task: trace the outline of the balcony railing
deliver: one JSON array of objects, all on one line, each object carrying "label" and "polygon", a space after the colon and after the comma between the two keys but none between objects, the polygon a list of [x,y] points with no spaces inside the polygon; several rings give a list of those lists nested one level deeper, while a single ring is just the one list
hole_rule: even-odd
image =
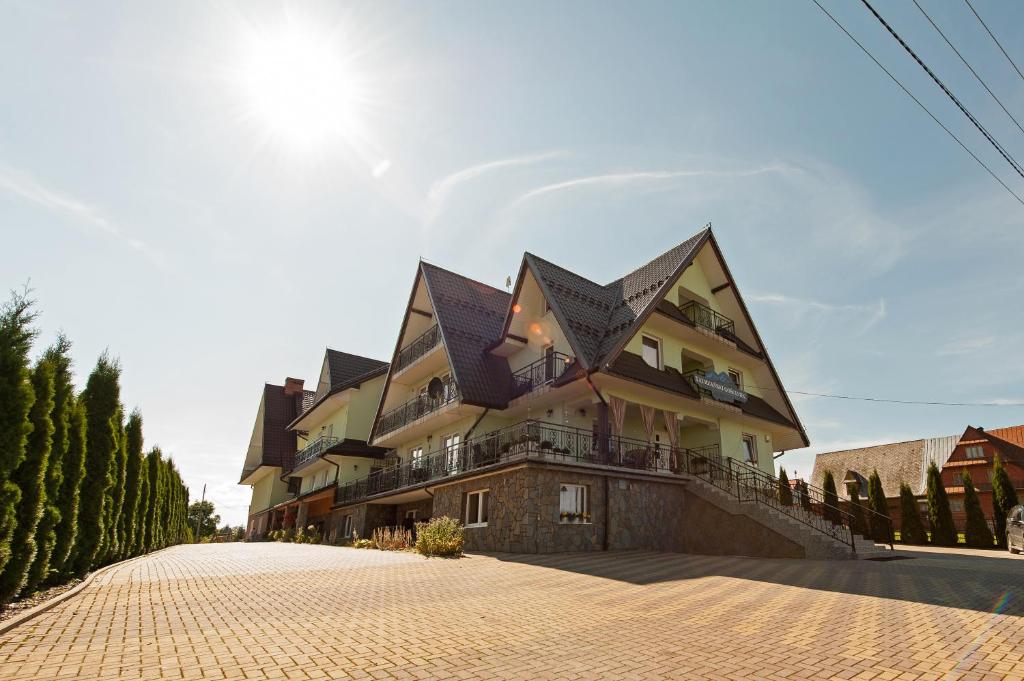
[{"label": "balcony railing", "polygon": [[397,373],[410,365],[436,347],[441,339],[439,328],[436,324],[408,344],[399,351],[394,364],[394,372]]},{"label": "balcony railing", "polygon": [[[669,448],[663,445],[625,437],[606,436],[606,446],[589,430],[534,421],[525,421],[431,453],[415,460],[408,460],[374,472],[364,478],[339,486],[336,496],[336,503],[352,503],[366,497],[445,478],[482,468],[533,457],[568,463],[588,463],[629,469],[667,472],[671,470],[673,458]],[[713,455],[717,456],[718,449],[715,445]]]},{"label": "balcony railing", "polygon": [[696,301],[691,301],[679,306],[680,312],[695,325],[716,333],[730,338],[735,336],[735,324],[731,319]]},{"label": "balcony railing", "polygon": [[422,393],[400,406],[385,413],[379,419],[376,432],[377,437],[391,432],[414,421],[461,399],[461,394],[458,387],[453,378],[442,381],[442,389],[436,397],[432,397],[426,393]]},{"label": "balcony railing", "polygon": [[339,442],[339,438],[331,436],[319,436],[307,444],[308,445],[294,455],[294,464],[291,470],[294,470],[309,461],[318,457],[329,448]]},{"label": "balcony railing", "polygon": [[561,376],[572,361],[572,357],[560,352],[553,352],[520,369],[513,373],[513,397],[519,397],[555,380]]}]

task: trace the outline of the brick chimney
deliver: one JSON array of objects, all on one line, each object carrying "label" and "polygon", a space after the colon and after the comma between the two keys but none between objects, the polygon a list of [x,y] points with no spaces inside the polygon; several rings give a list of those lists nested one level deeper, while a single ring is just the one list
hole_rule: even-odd
[{"label": "brick chimney", "polygon": [[298,394],[302,394],[303,390],[304,380],[295,378],[288,377],[285,381],[284,389],[285,395],[291,396]]}]

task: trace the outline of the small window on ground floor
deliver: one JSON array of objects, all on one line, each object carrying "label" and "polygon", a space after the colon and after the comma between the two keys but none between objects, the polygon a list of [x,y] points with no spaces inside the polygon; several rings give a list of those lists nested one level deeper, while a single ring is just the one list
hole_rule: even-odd
[{"label": "small window on ground floor", "polygon": [[589,499],[589,487],[585,485],[562,483],[560,487],[560,521],[564,523],[571,523],[590,522]]},{"label": "small window on ground floor", "polygon": [[471,492],[466,495],[465,518],[465,523],[466,527],[481,527],[487,525],[488,517],[488,500],[489,495],[488,490],[480,490]]},{"label": "small window on ground floor", "polygon": [[353,519],[352,515],[345,515],[343,519],[343,527],[342,536],[345,538],[351,538],[353,531]]},{"label": "small window on ground floor", "polygon": [[748,463],[753,464],[757,464],[757,443],[756,436],[748,434],[743,434],[742,439],[744,460]]},{"label": "small window on ground floor", "polygon": [[418,509],[410,509],[405,512],[405,518],[414,520],[418,518]]}]

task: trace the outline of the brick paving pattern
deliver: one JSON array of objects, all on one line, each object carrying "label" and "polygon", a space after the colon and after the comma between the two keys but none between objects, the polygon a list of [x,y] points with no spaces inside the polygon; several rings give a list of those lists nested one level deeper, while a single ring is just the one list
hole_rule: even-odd
[{"label": "brick paving pattern", "polygon": [[655,678],[1024,679],[1024,560],[988,555],[919,553],[917,559],[886,562],[816,562],[634,553],[534,556],[474,555],[460,560],[424,559],[412,554],[267,543],[175,547],[108,572],[73,599],[0,637],[0,679],[650,679]]}]

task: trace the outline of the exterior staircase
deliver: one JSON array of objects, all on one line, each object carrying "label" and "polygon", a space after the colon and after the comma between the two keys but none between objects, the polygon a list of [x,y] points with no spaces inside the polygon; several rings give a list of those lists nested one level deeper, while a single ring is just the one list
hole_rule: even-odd
[{"label": "exterior staircase", "polygon": [[[740,501],[736,496],[701,478],[697,478],[687,486],[689,491],[730,514],[743,516],[751,522],[759,524],[803,547],[807,559],[832,560],[863,559],[890,555],[889,549],[859,535],[853,535],[854,547],[848,541],[844,542],[806,523],[763,504]],[[807,513],[798,507],[794,507],[793,511],[798,514]]]},{"label": "exterior staircase", "polygon": [[[838,507],[838,501],[833,499],[831,504],[823,491],[803,483],[792,491],[793,498],[786,504],[779,497],[779,482],[777,478],[749,465],[732,459],[709,458],[684,449],[678,463],[680,468],[695,478],[687,487],[694,495],[732,515],[742,516],[749,522],[758,524],[804,548],[806,559],[866,559],[891,555],[891,547],[881,545],[851,530],[857,525],[854,516]],[[891,528],[891,519],[860,505],[863,515],[871,521]]]}]

